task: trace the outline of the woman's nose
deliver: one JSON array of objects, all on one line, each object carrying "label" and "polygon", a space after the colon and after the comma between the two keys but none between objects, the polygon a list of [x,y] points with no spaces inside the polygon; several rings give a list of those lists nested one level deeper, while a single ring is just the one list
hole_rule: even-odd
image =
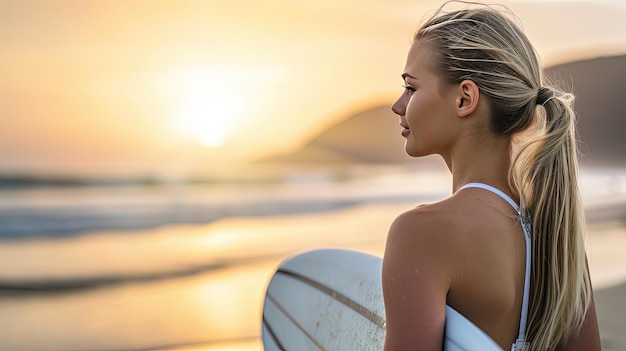
[{"label": "woman's nose", "polygon": [[400,116],[403,116],[405,111],[405,108],[401,98],[400,98],[392,105],[391,110],[396,114]]}]

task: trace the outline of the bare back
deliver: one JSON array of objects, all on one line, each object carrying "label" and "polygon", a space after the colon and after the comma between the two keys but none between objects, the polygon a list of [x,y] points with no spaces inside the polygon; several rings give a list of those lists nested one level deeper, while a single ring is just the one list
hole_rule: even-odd
[{"label": "bare back", "polygon": [[453,276],[447,298],[447,304],[454,308],[476,324],[504,348],[508,350],[518,335],[524,289],[525,267],[525,240],[519,217],[513,208],[498,196],[482,189],[464,189],[453,196],[442,206],[449,206],[462,225],[455,234],[458,244],[465,250],[465,255],[448,258],[455,260],[458,270]]},{"label": "bare back", "polygon": [[[517,212],[504,200],[497,195],[481,189],[463,189],[446,200],[433,204],[420,206],[400,216],[390,231],[385,263],[383,269],[383,286],[388,296],[386,301],[388,313],[399,307],[393,306],[398,299],[403,300],[403,306],[411,305],[420,318],[393,324],[420,323],[407,329],[433,329],[431,336],[413,340],[413,344],[436,345],[443,332],[441,309],[432,306],[451,306],[483,330],[505,349],[509,349],[518,336],[525,278],[525,239]],[[415,291],[414,296],[404,296],[406,290]],[[404,287],[394,288],[399,281],[404,281]],[[394,257],[400,257],[396,266]],[[394,318],[395,313],[388,317]]]}]

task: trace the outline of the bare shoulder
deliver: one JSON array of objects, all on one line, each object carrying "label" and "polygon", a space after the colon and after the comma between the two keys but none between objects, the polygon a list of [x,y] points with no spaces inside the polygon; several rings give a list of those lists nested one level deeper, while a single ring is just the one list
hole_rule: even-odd
[{"label": "bare shoulder", "polygon": [[453,273],[455,271],[457,252],[455,248],[459,243],[458,239],[463,236],[458,234],[462,226],[453,215],[453,210],[447,200],[439,203],[428,205],[423,205],[403,213],[396,218],[390,227],[387,239],[383,264],[383,279],[387,277],[396,278],[406,276],[409,285],[414,282],[419,285],[422,280],[429,286],[419,286],[420,291],[430,290],[433,294],[437,293],[445,296],[450,286]]},{"label": "bare shoulder", "polygon": [[[410,265],[423,272],[427,268],[437,279],[433,281],[442,284],[441,289],[448,289],[460,267],[471,261],[482,261],[480,257],[489,252],[496,257],[506,257],[515,243],[522,249],[525,245],[515,210],[496,195],[486,192],[468,192],[459,192],[440,202],[419,206],[399,215],[391,225],[388,235],[384,263],[390,267],[397,263],[399,270]],[[521,235],[505,235],[507,231],[518,232]]]},{"label": "bare shoulder", "polygon": [[446,297],[455,267],[458,242],[455,240],[459,223],[450,216],[453,210],[447,201],[418,207],[398,216],[390,227],[383,263],[383,287],[387,318],[387,334],[385,342],[385,350],[402,349],[409,349],[411,345],[421,345],[424,350],[440,350],[443,337]]},{"label": "bare shoulder", "polygon": [[395,219],[390,228],[387,241],[387,245],[386,258],[392,258],[388,254],[405,252],[425,265],[434,264],[441,270],[452,269],[451,265],[454,261],[457,248],[462,248],[464,239],[468,237],[467,232],[472,230],[472,222],[476,221],[475,211],[471,210],[471,206],[465,199],[454,196],[442,201],[432,204],[422,205],[401,214]]},{"label": "bare shoulder", "polygon": [[388,267],[395,263],[399,265],[399,269],[411,266],[415,269],[425,274],[437,275],[437,282],[441,285],[441,289],[447,289],[450,283],[449,278],[454,269],[457,246],[461,245],[467,229],[467,219],[463,214],[459,215],[459,207],[463,205],[456,199],[452,197],[437,203],[419,206],[403,213],[394,220],[390,227],[387,239],[384,262]]}]

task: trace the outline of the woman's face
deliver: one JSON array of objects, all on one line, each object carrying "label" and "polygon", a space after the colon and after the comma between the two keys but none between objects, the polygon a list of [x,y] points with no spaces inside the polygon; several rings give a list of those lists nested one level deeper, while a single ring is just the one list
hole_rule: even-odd
[{"label": "woman's face", "polygon": [[433,60],[430,46],[419,42],[415,42],[409,52],[404,72],[402,76],[405,83],[405,91],[392,106],[393,112],[400,116],[400,125],[404,128],[401,135],[406,138],[405,150],[408,154],[415,157],[436,154],[444,155],[449,152],[459,132],[456,121],[456,85],[441,84],[438,75],[431,69]]}]

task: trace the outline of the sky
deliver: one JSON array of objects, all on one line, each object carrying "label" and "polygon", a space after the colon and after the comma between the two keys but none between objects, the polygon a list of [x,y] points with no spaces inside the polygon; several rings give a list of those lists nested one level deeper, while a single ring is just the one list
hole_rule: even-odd
[{"label": "sky", "polygon": [[[439,6],[442,1],[374,0],[336,0],[142,1],[57,1],[7,0],[0,2],[0,173],[42,174],[155,175],[200,173],[266,156],[294,151],[322,130],[355,111],[391,102],[401,91],[401,75],[412,34],[424,16]],[[546,65],[602,56],[626,54],[626,1],[517,1],[503,1],[519,18]]]}]

